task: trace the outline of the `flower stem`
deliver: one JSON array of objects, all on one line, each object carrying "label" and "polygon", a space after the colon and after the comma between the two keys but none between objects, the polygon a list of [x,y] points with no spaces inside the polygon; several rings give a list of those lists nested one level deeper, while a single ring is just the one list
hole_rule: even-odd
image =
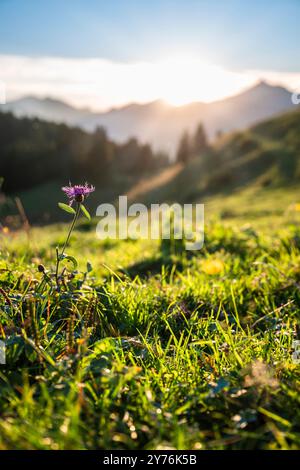
[{"label": "flower stem", "polygon": [[79,215],[80,209],[80,203],[78,203],[77,206],[76,211],[74,215],[73,220],[70,227],[67,237],[62,249],[61,253],[58,252],[58,249],[56,249],[56,259],[57,257],[56,266],[56,270],[55,275],[57,287],[58,287],[58,276],[59,266],[61,259],[60,259],[64,253],[70,238],[71,234],[73,230]]}]

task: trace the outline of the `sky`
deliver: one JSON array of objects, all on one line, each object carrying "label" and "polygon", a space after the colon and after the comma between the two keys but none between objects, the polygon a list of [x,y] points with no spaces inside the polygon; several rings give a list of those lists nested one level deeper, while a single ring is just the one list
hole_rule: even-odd
[{"label": "sky", "polygon": [[150,0],[53,0],[47,3],[36,0],[0,0],[0,78],[8,99],[28,94],[57,97],[78,106],[88,106],[99,110],[132,102],[145,102],[157,99],[163,99],[177,105],[196,100],[211,101],[233,94],[249,86],[259,79],[265,78],[272,83],[280,83],[292,89],[300,88],[300,0],[225,0]]}]

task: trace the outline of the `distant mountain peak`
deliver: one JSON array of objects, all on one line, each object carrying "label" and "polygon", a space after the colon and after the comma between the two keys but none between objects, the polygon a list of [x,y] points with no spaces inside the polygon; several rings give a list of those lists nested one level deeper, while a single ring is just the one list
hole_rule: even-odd
[{"label": "distant mountain peak", "polygon": [[33,96],[29,96],[10,102],[0,107],[3,111],[10,111],[19,117],[25,116],[36,117],[46,120],[81,127],[87,131],[91,131],[100,126],[106,128],[109,136],[116,141],[123,142],[132,137],[138,138],[141,142],[150,143],[155,150],[163,150],[174,155],[178,142],[183,131],[187,130],[193,132],[198,123],[202,123],[211,140],[219,130],[226,132],[236,130],[241,130],[258,122],[289,110],[293,107],[290,92],[282,86],[273,85],[264,80],[260,80],[253,86],[233,96],[210,103],[194,102],[181,106],[173,106],[161,99],[146,103],[133,103],[103,112],[93,112],[87,109],[76,108],[63,101],[50,97],[40,98]]},{"label": "distant mountain peak", "polygon": [[254,87],[261,88],[273,88],[273,86],[266,81],[267,80],[261,79],[260,79]]},{"label": "distant mountain peak", "polygon": [[278,85],[268,83],[268,82],[262,79],[249,89],[247,90],[249,91],[253,90],[253,91],[270,92],[278,91],[280,90],[285,92],[286,93],[290,93],[290,91],[284,87],[278,84]]}]

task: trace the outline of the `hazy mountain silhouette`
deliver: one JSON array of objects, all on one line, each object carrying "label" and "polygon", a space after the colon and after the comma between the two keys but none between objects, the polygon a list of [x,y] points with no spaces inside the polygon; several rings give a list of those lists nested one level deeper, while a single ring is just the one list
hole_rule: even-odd
[{"label": "hazy mountain silhouette", "polygon": [[1,106],[0,109],[10,111],[17,117],[37,117],[41,119],[61,123],[66,123],[72,125],[77,124],[80,120],[91,112],[87,109],[81,109],[75,108],[65,102],[51,98],[38,98],[34,96],[27,96],[10,102]]},{"label": "hazy mountain silhouette", "polygon": [[173,154],[183,130],[193,131],[199,122],[203,123],[210,138],[213,138],[218,131],[228,132],[232,130],[245,128],[257,122],[284,112],[293,107],[291,99],[291,93],[285,88],[278,86],[272,86],[263,81],[249,89],[232,97],[210,103],[195,102],[184,106],[174,107],[160,100],[144,104],[132,104],[105,112],[92,112],[87,109],[81,109],[75,108],[61,101],[48,98],[25,97],[8,103],[2,106],[2,110],[12,111],[16,116],[34,116],[56,122],[64,122],[71,125],[77,125],[87,130],[93,130],[98,126],[104,126],[113,140],[123,141],[131,137],[137,137],[140,141],[151,143],[156,150],[161,149]]}]

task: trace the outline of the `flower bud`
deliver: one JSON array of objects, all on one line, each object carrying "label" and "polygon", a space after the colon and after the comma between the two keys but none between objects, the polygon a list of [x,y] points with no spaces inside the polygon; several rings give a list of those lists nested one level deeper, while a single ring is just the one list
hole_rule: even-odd
[{"label": "flower bud", "polygon": [[45,271],[45,268],[43,264],[39,264],[38,267],[38,271],[42,273],[46,272]]}]

